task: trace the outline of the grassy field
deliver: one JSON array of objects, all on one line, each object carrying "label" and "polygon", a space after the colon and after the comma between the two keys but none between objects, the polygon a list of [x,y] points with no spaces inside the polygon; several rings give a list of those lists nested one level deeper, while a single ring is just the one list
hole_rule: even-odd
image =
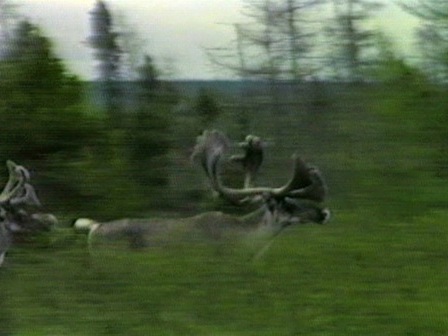
[{"label": "grassy field", "polygon": [[[0,275],[0,335],[331,335],[447,335],[448,330],[448,238],[447,179],[437,177],[441,167],[434,163],[439,142],[428,121],[425,114],[407,97],[389,101],[387,95],[378,100],[358,94],[355,99],[329,106],[330,113],[311,116],[290,114],[276,120],[276,126],[269,124],[269,114],[260,113],[252,129],[257,134],[267,134],[272,144],[268,151],[262,177],[274,175],[272,183],[284,181],[286,176],[276,174],[294,150],[320,166],[330,185],[329,205],[335,217],[326,226],[312,225],[292,227],[276,238],[261,257],[253,259],[265,242],[249,239],[191,244],[181,241],[144,252],[105,250],[88,255],[84,236],[74,234],[67,228],[58,229],[47,242],[31,248],[24,246],[12,250]],[[193,173],[178,174],[178,185],[192,185],[201,179]],[[227,125],[226,131],[234,131],[229,122],[217,121]],[[184,129],[177,134],[189,136],[189,130]],[[179,165],[172,170],[179,173],[185,166]]]},{"label": "grassy field", "polygon": [[291,228],[276,240],[261,258],[253,261],[254,245],[246,242],[196,245],[181,244],[167,248],[154,249],[149,253],[98,252],[89,258],[80,239],[65,241],[71,248],[29,250],[15,250],[1,274],[1,327],[3,334],[26,335],[259,335],[380,335],[445,335],[448,330],[448,288],[447,211],[435,211],[412,219],[389,221],[375,218],[374,213],[360,209],[356,213],[341,211],[328,226],[306,226]]}]

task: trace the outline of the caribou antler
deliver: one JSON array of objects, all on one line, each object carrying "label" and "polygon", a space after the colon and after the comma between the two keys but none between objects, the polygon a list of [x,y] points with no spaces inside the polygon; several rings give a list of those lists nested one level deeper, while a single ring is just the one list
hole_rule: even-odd
[{"label": "caribou antler", "polygon": [[4,204],[10,201],[14,197],[23,192],[24,186],[29,180],[29,172],[22,166],[16,164],[12,161],[8,160],[6,164],[8,169],[9,175],[8,181],[5,186],[0,195],[0,204]]},{"label": "caribou antler", "polygon": [[9,160],[6,162],[9,173],[8,181],[0,194],[0,205],[11,205],[15,206],[24,204],[40,206],[40,202],[38,199],[33,186],[28,183],[30,179],[30,174],[28,170],[24,167],[16,164],[13,161]]},{"label": "caribou antler", "polygon": [[302,188],[296,189],[290,191],[287,196],[293,198],[306,199],[318,202],[323,202],[328,194],[328,189],[326,184],[320,171],[317,167],[309,167],[307,170],[306,175],[310,182],[308,186]]},{"label": "caribou antler", "polygon": [[223,133],[216,131],[206,131],[197,139],[197,143],[193,154],[193,158],[200,158],[200,161],[210,180],[213,189],[225,198],[233,202],[241,203],[249,197],[259,197],[266,194],[278,199],[287,197],[299,199],[306,199],[318,202],[322,202],[326,196],[327,190],[326,185],[318,169],[307,165],[299,156],[293,155],[293,173],[291,178],[285,185],[276,188],[266,187],[257,187],[238,189],[227,187],[223,185],[220,177],[219,164],[228,146],[229,141]]},{"label": "caribou antler", "polygon": [[216,180],[214,171],[216,163],[228,150],[230,146],[230,142],[226,135],[221,132],[214,130],[210,131],[206,130],[196,139],[196,143],[191,156],[191,160],[200,164],[203,168],[206,174],[209,179],[213,189],[217,191],[219,187],[216,185]]},{"label": "caribou antler", "polygon": [[244,167],[245,173],[244,187],[247,188],[251,187],[256,174],[258,171],[263,161],[263,143],[260,137],[252,135],[248,135],[243,142],[238,143],[238,146],[244,150],[244,154],[233,155],[230,157],[230,161],[239,163]]},{"label": "caribou antler", "polygon": [[33,186],[27,183],[23,186],[23,190],[21,194],[16,197],[10,200],[10,204],[14,206],[25,204],[28,205],[32,205],[41,206],[40,200],[38,198],[36,194],[35,190]]},{"label": "caribou antler", "polygon": [[57,224],[57,218],[51,214],[39,213],[29,213],[25,207],[30,205],[39,206],[41,205],[34,188],[30,183],[30,172],[24,167],[16,164],[9,160],[6,162],[9,174],[8,180],[0,195],[0,267],[6,254],[12,243],[17,237],[21,236],[49,230]]}]

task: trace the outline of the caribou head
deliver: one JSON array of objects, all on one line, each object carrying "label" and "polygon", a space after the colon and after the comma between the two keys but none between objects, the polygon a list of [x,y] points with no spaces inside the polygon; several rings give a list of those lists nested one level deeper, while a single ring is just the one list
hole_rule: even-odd
[{"label": "caribou head", "polygon": [[25,167],[16,164],[12,161],[8,160],[6,163],[9,175],[8,181],[0,194],[0,267],[3,262],[6,253],[16,237],[42,231],[50,230],[57,222],[57,218],[50,214],[38,213],[32,212],[33,208],[42,206],[37,196],[34,188],[30,183],[30,173]]}]

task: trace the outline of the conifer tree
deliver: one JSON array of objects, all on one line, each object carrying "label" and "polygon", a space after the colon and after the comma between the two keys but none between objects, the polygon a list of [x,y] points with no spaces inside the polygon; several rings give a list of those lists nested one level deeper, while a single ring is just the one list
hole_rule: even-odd
[{"label": "conifer tree", "polygon": [[375,32],[368,28],[366,24],[382,6],[382,3],[376,0],[333,0],[334,17],[327,29],[328,36],[331,40],[329,48],[330,52],[329,57],[334,71],[339,79],[355,82],[362,80],[365,76],[365,70],[372,65],[372,59],[369,59],[369,52],[374,46],[374,42]]},{"label": "conifer tree", "polygon": [[422,54],[422,62],[425,69],[435,80],[444,81],[448,81],[448,2],[439,0],[422,0],[406,1],[402,0],[401,5],[407,12],[413,15],[421,20],[421,24],[416,31],[417,43]]},{"label": "conifer tree", "polygon": [[114,30],[113,18],[109,9],[104,1],[98,0],[94,8],[90,13],[91,17],[91,24],[92,34],[89,39],[90,46],[94,49],[94,55],[98,62],[99,78],[101,95],[109,118],[112,126],[117,127],[122,125],[122,120],[120,84],[120,70],[121,52],[118,41],[119,34]]},{"label": "conifer tree", "polygon": [[170,148],[169,121],[168,117],[164,108],[162,86],[158,77],[158,71],[151,56],[145,55],[143,63],[139,68],[138,89],[138,101],[135,113],[131,114],[132,121],[129,131],[129,151],[133,169],[133,175],[137,183],[143,187],[141,191],[146,192],[151,190],[150,186],[162,186],[168,184],[168,175],[165,173],[168,165],[168,160],[167,155]]}]

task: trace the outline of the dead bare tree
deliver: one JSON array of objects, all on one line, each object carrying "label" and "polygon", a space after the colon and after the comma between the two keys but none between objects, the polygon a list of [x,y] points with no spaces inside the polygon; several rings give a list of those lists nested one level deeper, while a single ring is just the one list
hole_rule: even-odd
[{"label": "dead bare tree", "polygon": [[0,267],[8,250],[15,241],[20,237],[33,234],[39,232],[50,230],[57,222],[56,217],[51,214],[34,212],[35,208],[41,205],[34,188],[30,183],[30,173],[26,168],[11,161],[7,161],[7,166],[9,174],[9,178],[4,188],[0,194]]},{"label": "dead bare tree", "polygon": [[218,211],[211,211],[185,218],[160,218],[122,219],[103,223],[84,218],[78,219],[74,222],[74,228],[79,231],[87,231],[90,249],[97,242],[116,243],[135,248],[153,246],[161,242],[169,241],[178,235],[193,237],[206,237],[214,239],[219,239],[228,234],[237,233],[246,234],[258,232],[264,232],[271,236],[275,236],[289,225],[312,222],[317,223],[324,223],[330,218],[330,211],[321,205],[326,195],[326,186],[318,169],[309,166],[296,155],[293,159],[293,171],[292,176],[288,182],[282,186],[276,188],[266,187],[245,187],[241,189],[233,188],[223,185],[221,176],[222,162],[226,153],[230,146],[230,141],[224,134],[218,131],[206,131],[198,137],[191,159],[202,166],[214,192],[226,200],[238,205],[255,205],[257,209],[247,214],[239,216],[228,214]]},{"label": "dead bare tree", "polygon": [[374,16],[384,5],[381,1],[373,0],[332,0],[334,16],[327,27],[329,58],[337,78],[354,82],[358,82],[365,79],[366,71],[374,60],[369,54],[375,49],[374,36],[375,38],[375,31],[368,28],[368,23]]},{"label": "dead bare tree", "polygon": [[325,4],[325,0],[283,0],[279,1],[265,0],[244,0],[242,13],[245,21],[233,25],[236,37],[233,44],[216,48],[208,48],[206,52],[211,64],[231,71],[243,80],[252,79],[264,80],[268,83],[275,84],[279,79],[295,80],[302,80],[305,76],[310,75],[316,70],[310,64],[310,59],[316,42],[317,28],[316,12],[321,9],[321,5]]}]

